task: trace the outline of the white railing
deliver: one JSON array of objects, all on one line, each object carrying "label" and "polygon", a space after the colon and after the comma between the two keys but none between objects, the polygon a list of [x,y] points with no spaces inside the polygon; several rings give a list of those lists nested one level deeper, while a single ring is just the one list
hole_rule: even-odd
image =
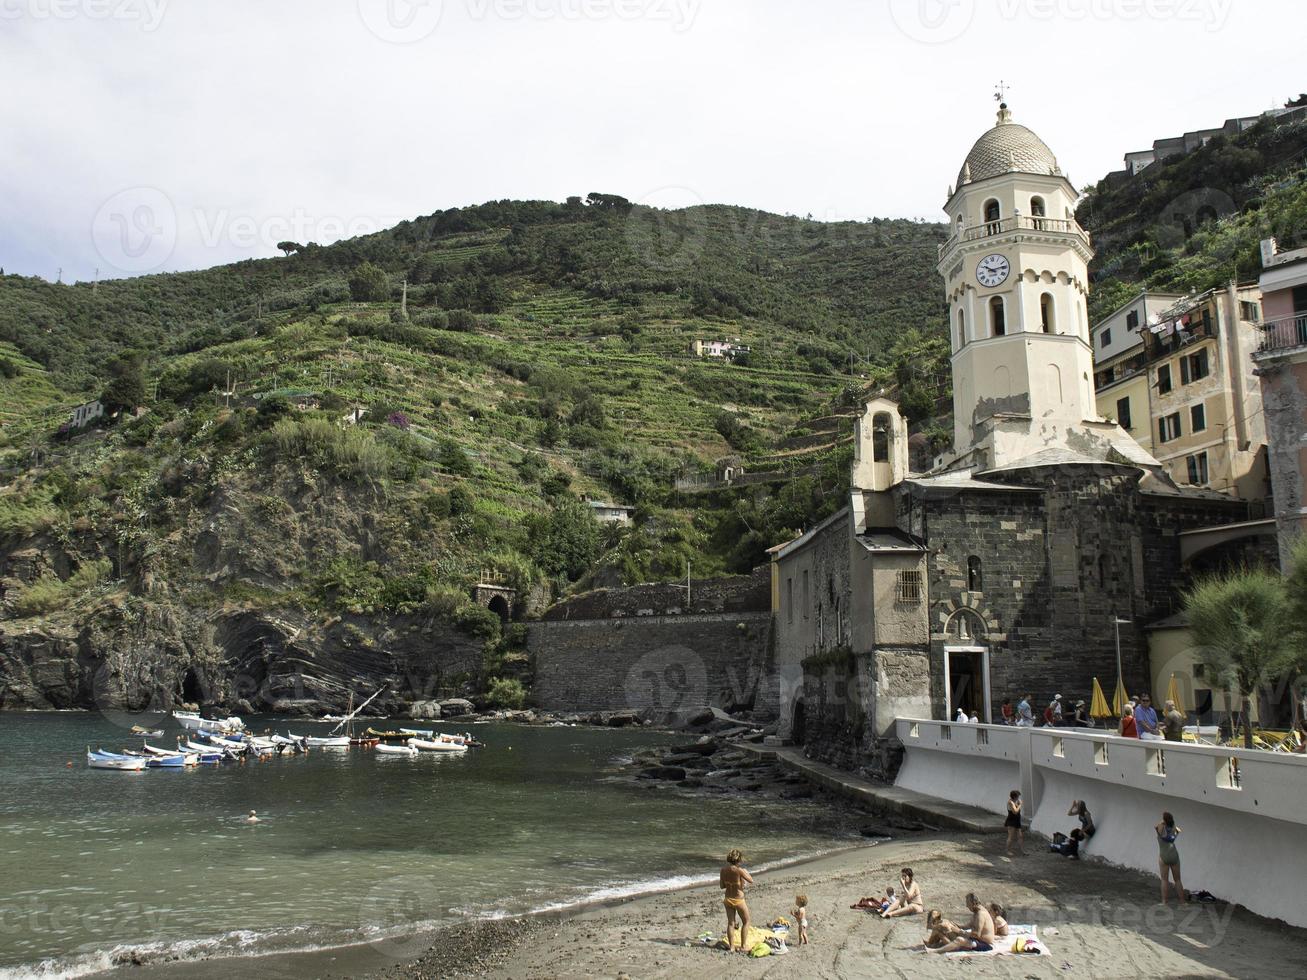
[{"label": "white railing", "polygon": [[971,242],[1019,230],[1027,230],[1039,233],[1053,233],[1077,235],[1087,242],[1089,236],[1074,219],[1027,215],[1013,215],[966,228],[956,232],[939,248],[941,254],[961,242]]}]

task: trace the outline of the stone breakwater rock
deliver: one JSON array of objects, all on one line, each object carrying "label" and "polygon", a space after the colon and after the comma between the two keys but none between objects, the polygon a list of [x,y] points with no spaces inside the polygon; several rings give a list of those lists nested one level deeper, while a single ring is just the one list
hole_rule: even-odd
[{"label": "stone breakwater rock", "polygon": [[409,705],[406,713],[408,718],[412,720],[440,720],[442,716],[442,710],[439,703],[434,701],[418,701]]},{"label": "stone breakwater rock", "polygon": [[461,698],[441,700],[438,704],[442,717],[451,718],[468,716],[476,713],[475,705],[471,701]]}]

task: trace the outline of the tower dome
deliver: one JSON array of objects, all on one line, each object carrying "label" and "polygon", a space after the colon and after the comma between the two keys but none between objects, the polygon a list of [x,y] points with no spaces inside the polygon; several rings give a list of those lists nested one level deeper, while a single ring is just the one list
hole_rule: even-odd
[{"label": "tower dome", "polygon": [[1045,176],[1061,176],[1062,172],[1052,151],[1034,131],[1012,121],[1011,113],[1006,104],[1001,104],[996,125],[983,134],[972,147],[959,173],[957,186],[1013,172],[1027,173]]}]

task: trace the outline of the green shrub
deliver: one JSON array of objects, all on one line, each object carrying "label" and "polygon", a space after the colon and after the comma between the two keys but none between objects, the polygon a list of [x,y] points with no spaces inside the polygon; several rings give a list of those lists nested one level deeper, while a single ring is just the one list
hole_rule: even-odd
[{"label": "green shrub", "polygon": [[9,495],[0,496],[0,538],[13,539],[29,537],[50,527],[58,519],[59,513],[58,508],[54,506],[48,493],[41,492],[29,496]]},{"label": "green shrub", "polygon": [[60,580],[57,576],[47,575],[19,589],[12,602],[13,612],[20,618],[30,616],[47,614],[62,608],[79,595],[98,584],[110,574],[112,566],[108,558],[83,564],[66,580]]},{"label": "green shrub", "polygon": [[390,299],[390,285],[389,278],[384,270],[370,262],[364,262],[351,273],[348,280],[348,285],[351,296],[356,302],[380,302]]},{"label": "green shrub", "polygon": [[313,418],[303,419],[286,418],[278,421],[268,434],[267,443],[277,455],[306,460],[318,467],[348,478],[359,480],[380,480],[389,475],[397,462],[394,450],[379,443],[370,431],[358,426],[341,428],[326,420]]},{"label": "green shrub", "polygon": [[486,701],[491,707],[504,709],[517,710],[522,709],[526,702],[526,691],[522,684],[519,680],[511,678],[495,678],[490,681],[487,692]]}]

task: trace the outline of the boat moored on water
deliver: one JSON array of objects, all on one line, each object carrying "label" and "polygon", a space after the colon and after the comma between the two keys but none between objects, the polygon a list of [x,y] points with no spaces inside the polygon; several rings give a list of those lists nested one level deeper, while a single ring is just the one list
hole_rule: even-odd
[{"label": "boat moored on water", "polygon": [[385,755],[399,755],[416,756],[419,750],[410,745],[390,744],[384,742],[375,746],[375,752]]},{"label": "boat moored on water", "polygon": [[135,725],[130,728],[130,733],[135,736],[150,738],[156,738],[163,737],[163,729],[149,729]]},{"label": "boat moored on water", "polygon": [[442,738],[431,740],[414,738],[409,742],[409,746],[419,751],[428,752],[463,753],[467,751],[467,745],[455,741]]},{"label": "boat moored on water", "polygon": [[100,751],[93,751],[87,748],[87,764],[89,768],[96,769],[122,771],[143,771],[147,766],[147,759],[143,756],[131,756]]},{"label": "boat moored on water", "polygon": [[224,719],[206,719],[193,712],[179,712],[173,711],[172,716],[184,728],[189,731],[225,733],[229,734],[242,732],[245,727],[243,720],[234,716]]},{"label": "boat moored on water", "polygon": [[[306,745],[311,748],[349,748],[351,744],[350,736],[321,737],[312,737],[303,737]],[[301,736],[291,736],[299,738]]]},{"label": "boat moored on water", "polygon": [[368,728],[365,733],[368,737],[378,739],[383,743],[392,744],[406,744],[410,739],[414,737],[412,733],[407,732],[403,730],[395,730],[383,732],[372,728]]}]

